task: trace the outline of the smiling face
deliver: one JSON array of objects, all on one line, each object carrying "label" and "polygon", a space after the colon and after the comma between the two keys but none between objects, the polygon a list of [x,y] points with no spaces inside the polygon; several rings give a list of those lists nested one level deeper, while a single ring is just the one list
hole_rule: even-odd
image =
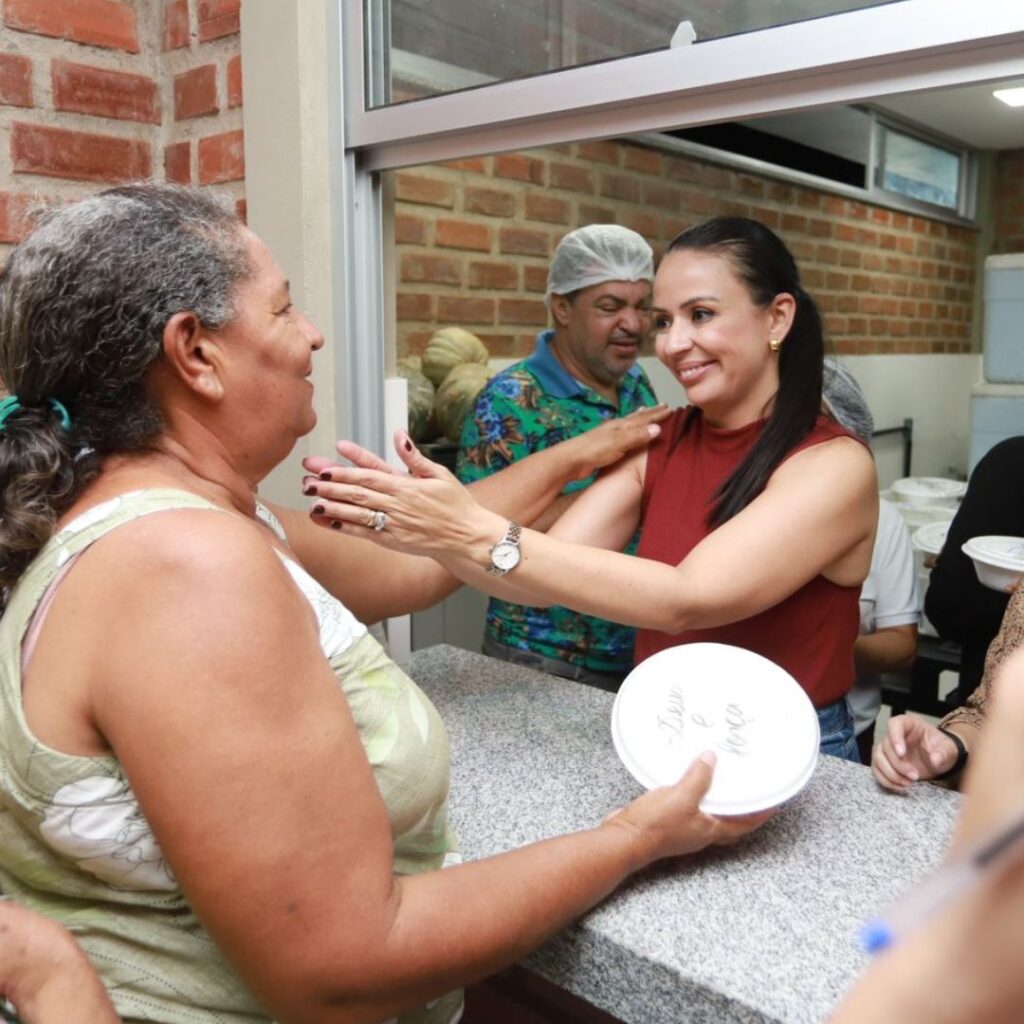
[{"label": "smiling face", "polygon": [[601,393],[614,398],[618,382],[636,361],[641,343],[649,331],[651,286],[646,280],[636,281],[610,281],[582,289],[570,300],[567,296],[551,295],[551,308],[556,324],[554,348],[561,362],[574,377]]},{"label": "smiling face", "polygon": [[291,448],[297,438],[311,432],[317,420],[312,401],[313,389],[311,379],[313,353],[323,346],[324,336],[291,302],[288,283],[267,246],[256,235],[246,231],[247,253],[253,273],[239,286],[234,297],[236,316],[216,334],[227,358],[223,366],[225,393],[230,404],[232,419],[245,420],[248,436],[272,448]]},{"label": "smiling face", "polygon": [[784,343],[795,313],[795,299],[787,293],[780,293],[765,307],[756,306],[748,289],[727,257],[703,251],[683,249],[667,253],[655,276],[652,316],[657,356],[686,389],[689,401],[703,410],[707,423],[732,429],[761,418],[779,386],[778,355],[770,350],[769,341],[774,338]]}]

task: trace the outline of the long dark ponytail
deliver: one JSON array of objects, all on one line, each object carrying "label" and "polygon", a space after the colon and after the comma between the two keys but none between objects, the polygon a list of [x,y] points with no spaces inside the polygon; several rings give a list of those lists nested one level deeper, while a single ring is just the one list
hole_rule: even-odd
[{"label": "long dark ponytail", "polygon": [[772,473],[789,453],[811,432],[821,408],[823,351],[824,347],[822,320],[816,305],[800,284],[796,263],[782,240],[761,223],[745,218],[715,218],[682,232],[670,244],[666,253],[683,250],[708,252],[728,259],[740,279],[744,282],[755,305],[766,308],[779,293],[791,293],[796,301],[795,318],[779,352],[779,388],[760,436],[746,456],[716,492],[707,523],[714,528],[734,517],[763,491]]}]

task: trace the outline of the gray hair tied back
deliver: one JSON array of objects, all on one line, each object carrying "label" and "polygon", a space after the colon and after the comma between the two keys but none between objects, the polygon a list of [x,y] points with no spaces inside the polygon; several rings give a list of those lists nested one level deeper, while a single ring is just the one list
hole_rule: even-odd
[{"label": "gray hair tied back", "polygon": [[[23,406],[8,418],[0,438],[0,588],[11,588],[52,533],[55,522],[96,474],[105,456],[150,451],[163,429],[161,414],[145,390],[148,372],[162,358],[163,328],[174,314],[188,310],[212,330],[225,326],[234,316],[234,291],[252,273],[239,223],[233,212],[212,196],[190,188],[146,183],[115,188],[41,214],[32,233],[14,248],[0,276],[0,380]],[[70,413],[72,429],[65,430],[50,403],[60,401]]]}]

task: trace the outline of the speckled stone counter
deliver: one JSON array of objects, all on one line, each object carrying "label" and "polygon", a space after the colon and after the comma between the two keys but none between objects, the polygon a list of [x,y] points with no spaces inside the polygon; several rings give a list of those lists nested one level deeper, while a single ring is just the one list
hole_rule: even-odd
[{"label": "speckled stone counter", "polygon": [[[810,1023],[824,1020],[867,961],[854,944],[857,927],[937,863],[958,808],[959,796],[925,784],[902,796],[881,793],[867,769],[823,756],[808,788],[762,829],[736,846],[656,867],[635,878],[578,923],[557,936],[526,962],[528,967],[576,995],[632,1024]],[[414,654],[410,672],[439,708],[450,732],[453,768],[451,809],[467,860],[483,857],[559,833],[591,826],[641,791],[616,757],[610,735],[611,694],[441,645]]]}]

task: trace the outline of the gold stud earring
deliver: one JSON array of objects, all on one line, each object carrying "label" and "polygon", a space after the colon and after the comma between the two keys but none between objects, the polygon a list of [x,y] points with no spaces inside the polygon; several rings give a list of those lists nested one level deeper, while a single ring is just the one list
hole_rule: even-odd
[{"label": "gold stud earring", "polygon": [[769,342],[769,347],[772,352],[776,353],[780,350],[781,346],[781,341],[776,338],[771,338]]}]

